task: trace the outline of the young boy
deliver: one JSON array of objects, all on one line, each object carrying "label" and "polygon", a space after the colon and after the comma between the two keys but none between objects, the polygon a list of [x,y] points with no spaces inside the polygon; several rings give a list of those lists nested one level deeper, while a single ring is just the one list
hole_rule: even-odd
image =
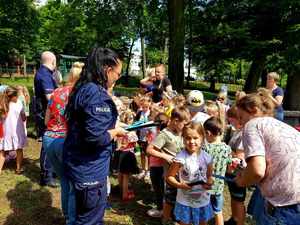
[{"label": "young boy", "polygon": [[[166,174],[170,164],[175,156],[183,147],[183,140],[181,136],[181,132],[185,124],[187,124],[190,120],[190,116],[188,110],[182,107],[183,108],[174,108],[172,111],[170,120],[167,127],[161,131],[151,144],[147,147],[147,154],[156,157],[160,158],[165,160],[164,170],[164,174]],[[171,220],[172,210],[174,206],[176,199],[177,189],[167,184],[165,186],[164,200],[163,209],[163,224]]]},{"label": "young boy", "polygon": [[[223,127],[222,123],[220,119],[215,117],[211,117],[205,121],[204,126],[206,137],[207,143],[204,150],[213,157],[214,174],[225,176],[227,166],[231,161],[231,148],[222,141],[222,133]],[[210,192],[211,194],[211,203],[213,210],[215,214],[215,225],[224,225],[222,210],[223,206],[223,198],[224,180],[219,179],[215,179],[214,183]]]}]

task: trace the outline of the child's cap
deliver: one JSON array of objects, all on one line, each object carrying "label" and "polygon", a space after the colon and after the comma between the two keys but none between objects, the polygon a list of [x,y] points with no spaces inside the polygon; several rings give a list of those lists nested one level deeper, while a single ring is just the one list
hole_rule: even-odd
[{"label": "child's cap", "polygon": [[187,98],[188,107],[191,112],[198,112],[203,110],[204,104],[204,97],[201,91],[197,90],[193,90],[189,92]]}]

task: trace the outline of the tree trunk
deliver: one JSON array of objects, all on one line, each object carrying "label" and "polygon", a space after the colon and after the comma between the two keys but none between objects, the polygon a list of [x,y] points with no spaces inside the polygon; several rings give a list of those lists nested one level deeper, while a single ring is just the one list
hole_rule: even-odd
[{"label": "tree trunk", "polygon": [[256,54],[255,58],[252,63],[248,74],[244,88],[244,90],[247,94],[248,93],[256,91],[258,84],[258,82],[264,68],[266,60],[266,56],[263,54],[260,53]]},{"label": "tree trunk", "polygon": [[164,51],[164,53],[162,63],[165,64],[167,63],[167,60],[168,56],[167,58],[168,52],[168,48],[169,40],[168,36],[166,39],[165,37]]},{"label": "tree trunk", "polygon": [[263,69],[261,76],[261,85],[262,87],[266,87],[267,83],[267,70],[265,69]]},{"label": "tree trunk", "polygon": [[293,70],[289,76],[288,77],[286,89],[286,92],[284,98],[284,102],[283,102],[285,111],[286,110],[295,110],[300,111],[300,100],[299,102],[300,97],[300,93],[299,89],[300,85],[300,68]]},{"label": "tree trunk", "polygon": [[146,73],[146,60],[145,47],[144,40],[144,36],[145,35],[141,34],[141,45],[142,61],[142,68],[143,78],[145,77]]},{"label": "tree trunk", "polygon": [[192,57],[192,8],[193,10],[192,5],[192,1],[189,1],[189,31],[189,37],[188,54],[188,66],[187,83],[187,88],[191,87],[190,86],[190,73]]},{"label": "tree trunk", "polygon": [[184,83],[184,39],[185,35],[184,16],[185,0],[168,0],[168,5],[169,27],[169,38],[170,42],[169,47],[168,72],[173,82],[172,84],[175,90],[180,93],[183,93]]},{"label": "tree trunk", "polygon": [[127,65],[125,77],[125,81],[123,82],[125,82],[125,86],[128,86],[129,80],[129,71],[132,54],[132,50],[134,45],[135,40],[134,42],[134,39],[132,39],[132,42],[130,46],[129,52]]}]

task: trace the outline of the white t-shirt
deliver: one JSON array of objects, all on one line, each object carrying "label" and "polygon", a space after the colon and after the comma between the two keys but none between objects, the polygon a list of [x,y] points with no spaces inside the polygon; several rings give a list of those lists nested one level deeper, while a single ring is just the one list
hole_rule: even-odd
[{"label": "white t-shirt", "polygon": [[[179,177],[180,181],[184,181],[185,183],[189,183],[197,181],[202,180],[206,182],[207,180],[207,168],[209,164],[212,164],[212,158],[209,154],[204,151],[201,151],[200,154],[196,153],[190,154],[185,150],[180,151],[175,158],[175,162],[182,164],[182,166],[179,172]],[[196,208],[203,207],[209,204],[210,200],[210,195],[207,190],[202,187],[202,185],[195,185],[189,190],[178,189],[177,193],[176,202],[189,207]]]},{"label": "white t-shirt", "polygon": [[191,120],[192,123],[200,123],[202,126],[206,120],[210,118],[210,115],[207,114],[203,112],[197,112]]},{"label": "white t-shirt", "polygon": [[271,117],[260,117],[252,119],[245,124],[243,131],[243,144],[245,152],[245,157],[246,159],[253,156],[264,156],[266,160],[266,170],[264,179],[258,184],[264,198],[270,202],[273,206],[282,206],[300,203],[300,133],[292,127],[282,122]]}]

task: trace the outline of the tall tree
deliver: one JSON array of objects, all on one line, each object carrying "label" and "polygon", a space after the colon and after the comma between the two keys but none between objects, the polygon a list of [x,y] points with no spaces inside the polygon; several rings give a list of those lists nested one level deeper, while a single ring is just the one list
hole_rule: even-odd
[{"label": "tall tree", "polygon": [[168,72],[173,82],[172,85],[178,92],[183,93],[184,83],[184,45],[185,27],[184,20],[185,0],[169,0],[168,3],[169,27],[169,49]]},{"label": "tall tree", "polygon": [[33,0],[0,0],[0,43],[1,41],[0,50],[0,58],[2,62],[9,60],[8,57],[10,52],[18,52],[21,54],[28,54],[32,46],[36,39],[36,35],[39,24],[38,13],[33,3]]}]

